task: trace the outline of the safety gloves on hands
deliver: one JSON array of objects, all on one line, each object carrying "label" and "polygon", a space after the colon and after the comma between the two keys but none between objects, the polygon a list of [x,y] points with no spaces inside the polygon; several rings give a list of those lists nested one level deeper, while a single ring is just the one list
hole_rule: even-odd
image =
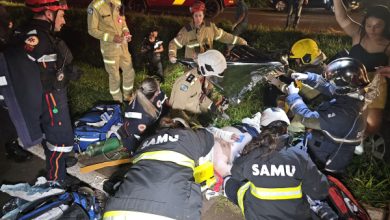
[{"label": "safety gloves on hands", "polygon": [[308,75],[305,73],[292,73],[291,76],[291,78],[297,80],[302,80],[300,81],[306,80],[308,79]]},{"label": "safety gloves on hands", "polygon": [[287,87],[287,92],[289,95],[294,94],[298,94],[299,90],[299,88],[295,87],[294,82],[290,82],[292,83]]},{"label": "safety gloves on hands", "polygon": [[170,62],[174,64],[177,62],[177,58],[173,56],[170,56],[169,59]]}]

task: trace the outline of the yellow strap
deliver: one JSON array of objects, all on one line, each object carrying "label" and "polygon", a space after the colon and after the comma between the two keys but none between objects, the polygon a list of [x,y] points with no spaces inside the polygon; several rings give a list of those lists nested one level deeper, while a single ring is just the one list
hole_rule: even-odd
[{"label": "yellow strap", "polygon": [[112,161],[95,164],[87,166],[80,168],[80,172],[83,173],[87,173],[91,172],[95,170],[101,169],[107,167],[116,166],[121,164],[132,163],[132,159],[130,158],[126,158],[128,159],[124,159]]},{"label": "yellow strap", "polygon": [[141,154],[135,158],[134,158],[133,162],[134,164],[141,160],[155,160],[168,162],[172,162],[182,166],[188,167],[194,170],[195,166],[195,162],[193,160],[182,154],[174,151],[163,150],[163,151],[146,152]]},{"label": "yellow strap", "polygon": [[247,183],[240,187],[237,193],[238,205],[240,208],[243,215],[244,215],[244,206],[243,204],[244,196],[247,190],[250,186],[251,182],[247,182]]}]

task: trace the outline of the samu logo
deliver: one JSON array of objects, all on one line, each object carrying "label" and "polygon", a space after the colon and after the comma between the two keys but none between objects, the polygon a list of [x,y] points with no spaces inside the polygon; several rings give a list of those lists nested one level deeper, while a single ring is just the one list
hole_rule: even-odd
[{"label": "samu logo", "polygon": [[165,143],[169,141],[170,142],[177,142],[179,139],[179,135],[175,135],[173,136],[166,134],[162,135],[160,135],[151,139],[152,140],[146,141],[144,142],[142,148],[149,147],[147,146],[158,144]]}]

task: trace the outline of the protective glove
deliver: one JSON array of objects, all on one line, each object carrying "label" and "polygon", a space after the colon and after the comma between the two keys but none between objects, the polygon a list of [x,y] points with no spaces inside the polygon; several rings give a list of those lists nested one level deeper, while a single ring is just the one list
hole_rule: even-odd
[{"label": "protective glove", "polygon": [[309,79],[308,78],[308,75],[304,73],[292,73],[291,76],[291,78],[297,80],[302,80],[300,81],[305,80]]},{"label": "protective glove", "polygon": [[299,90],[299,88],[295,87],[294,82],[290,82],[292,83],[287,87],[287,92],[289,95],[294,94],[298,94]]},{"label": "protective glove", "polygon": [[170,62],[174,64],[177,62],[177,58],[173,56],[170,56],[169,59]]}]

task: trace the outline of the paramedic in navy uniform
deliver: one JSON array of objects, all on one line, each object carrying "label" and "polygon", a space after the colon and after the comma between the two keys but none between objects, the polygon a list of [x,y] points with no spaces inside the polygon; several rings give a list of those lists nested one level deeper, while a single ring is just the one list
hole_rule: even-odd
[{"label": "paramedic in navy uniform", "polygon": [[295,87],[293,83],[287,87],[288,94],[287,101],[292,112],[303,117],[302,123],[307,128],[311,128],[311,132],[308,136],[308,151],[311,157],[318,167],[334,174],[342,174],[351,161],[354,153],[355,147],[361,143],[363,137],[365,126],[365,116],[364,111],[365,105],[368,101],[364,88],[370,83],[364,65],[355,59],[344,57],[335,60],[328,64],[324,72],[324,78],[320,75],[312,73],[292,73],[291,77],[297,80],[301,80],[306,84],[318,90],[324,95],[330,97],[330,101],[324,101],[318,106],[316,110],[310,110],[298,94],[299,89]]},{"label": "paramedic in navy uniform", "polygon": [[328,194],[328,183],[326,178],[317,168],[306,153],[298,148],[290,147],[288,143],[289,137],[287,133],[287,128],[290,122],[283,110],[279,108],[269,108],[262,112],[261,121],[261,133],[259,139],[246,146],[242,152],[242,156],[235,160],[230,175],[228,171],[223,174],[224,178],[224,187],[226,195],[231,201],[239,206],[246,219],[311,219],[310,208],[306,195],[315,200],[322,200],[326,198]]}]

